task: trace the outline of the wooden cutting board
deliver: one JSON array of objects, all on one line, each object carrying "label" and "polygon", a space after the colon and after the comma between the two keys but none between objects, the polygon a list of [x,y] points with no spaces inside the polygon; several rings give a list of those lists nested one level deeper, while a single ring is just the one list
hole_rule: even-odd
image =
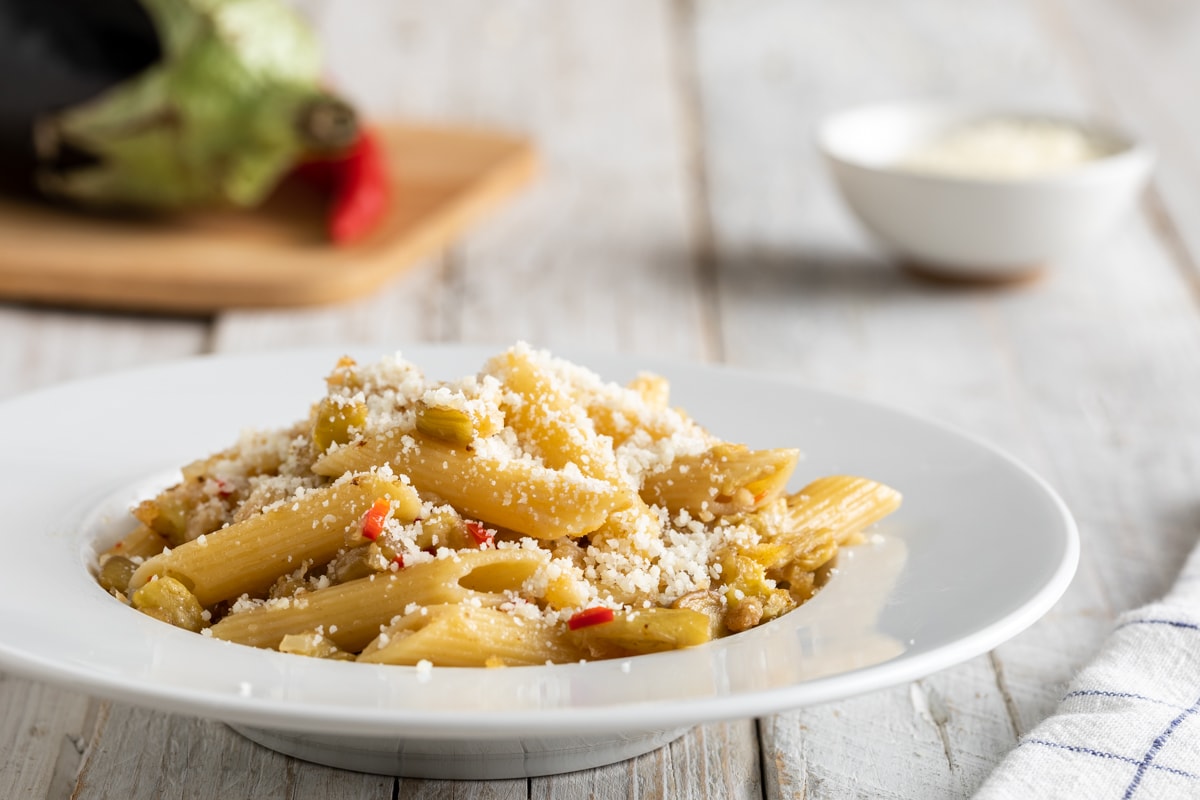
[{"label": "wooden cutting board", "polygon": [[325,198],[300,183],[285,183],[263,207],[250,211],[206,212],[154,220],[100,217],[5,199],[0,200],[0,299],[110,308],[201,313],[236,307],[313,305],[344,300],[369,292],[408,265],[448,244],[468,226],[523,187],[537,170],[534,150],[525,139],[491,131],[451,127],[392,125],[382,129],[395,189],[393,206],[377,230],[352,247],[334,247],[324,235]]}]

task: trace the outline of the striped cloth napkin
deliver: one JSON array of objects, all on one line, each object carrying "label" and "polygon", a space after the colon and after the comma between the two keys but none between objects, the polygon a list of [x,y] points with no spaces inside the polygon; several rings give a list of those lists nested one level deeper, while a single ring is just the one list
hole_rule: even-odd
[{"label": "striped cloth napkin", "polygon": [[999,765],[976,795],[974,800],[1037,800],[1041,798],[1085,798],[1089,800],[1157,800],[1169,798],[1200,798],[1200,550],[1195,549],[1171,592],[1162,600],[1123,615],[1098,656],[1077,675],[1055,713],[1022,738],[1016,747]]}]

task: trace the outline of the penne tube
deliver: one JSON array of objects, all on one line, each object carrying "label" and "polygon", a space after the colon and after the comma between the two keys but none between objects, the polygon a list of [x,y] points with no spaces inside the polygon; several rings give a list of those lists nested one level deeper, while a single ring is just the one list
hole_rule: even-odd
[{"label": "penne tube", "polygon": [[363,651],[357,660],[370,663],[413,665],[424,659],[438,666],[473,667],[534,665],[578,660],[585,652],[560,629],[546,624],[539,619],[526,619],[487,607],[478,608],[460,605],[435,605],[413,612],[392,624]]},{"label": "penne tube", "polygon": [[571,631],[568,635],[594,658],[611,658],[637,655],[695,646],[710,641],[712,637],[710,619],[707,614],[687,608],[653,608],[616,613],[611,621]]},{"label": "penne tube", "polygon": [[748,555],[768,570],[788,565],[790,572],[815,570],[835,557],[839,546],[836,530],[825,525],[832,519],[817,514],[808,520],[798,519],[794,509],[788,506],[789,497],[780,497],[749,513],[729,516],[722,518],[732,524],[749,526],[758,533],[760,541],[757,545],[739,548],[743,555]]},{"label": "penne tube", "polygon": [[182,582],[205,607],[246,594],[257,595],[265,592],[278,577],[299,568],[305,561],[317,566],[329,562],[343,545],[346,533],[380,497],[392,500],[392,515],[407,522],[418,517],[421,502],[411,487],[373,473],[364,473],[344,482],[309,491],[304,495],[146,560],[135,572],[128,587],[133,592],[155,577],[170,576]]},{"label": "penne tube", "polygon": [[623,444],[636,434],[644,432],[653,440],[666,439],[682,429],[704,434],[683,412],[668,408],[669,384],[666,378],[650,373],[641,373],[625,387],[605,386],[600,390],[586,391],[575,389],[575,399],[583,405],[598,434],[610,437],[616,447]]},{"label": "penne tube", "polygon": [[512,348],[489,362],[488,369],[517,400],[505,406],[507,424],[515,431],[519,439],[529,442],[547,465],[557,469],[573,464],[585,475],[601,479],[624,488],[611,442],[598,436],[584,408],[574,402],[566,387],[536,364],[528,350],[523,348]]},{"label": "penne tube", "polygon": [[[132,510],[136,518],[163,536],[172,548],[218,529],[228,520],[228,506],[245,498],[246,481],[249,476],[265,475],[277,472],[286,456],[289,437],[271,437],[258,433],[246,434],[237,445],[205,458],[194,461],[182,467],[182,481],[140,504]],[[292,426],[288,433],[298,435],[308,426],[304,422]],[[232,471],[238,478],[225,473],[234,462],[238,465]]]},{"label": "penne tube", "polygon": [[[839,475],[818,478],[787,498],[787,506],[790,523],[789,530],[782,531],[776,538],[781,540],[792,539],[800,541],[799,535],[806,531],[825,529],[831,530],[839,547],[853,541],[861,531],[895,511],[901,504],[902,496],[898,491],[878,482],[859,477]],[[795,549],[798,553],[804,549],[802,544]]]},{"label": "penne tube", "polygon": [[799,451],[794,449],[751,450],[742,445],[722,443],[699,455],[677,458],[667,469],[647,475],[640,494],[649,503],[664,506],[674,514],[684,509],[695,518],[705,520],[717,516],[749,511],[769,502],[782,494],[799,458]]},{"label": "penne tube", "polygon": [[213,637],[258,647],[277,648],[284,636],[319,630],[341,650],[359,652],[378,636],[382,627],[403,614],[410,605],[430,605],[468,602],[488,606],[498,605],[510,599],[505,593],[515,591],[550,557],[545,551],[505,549],[456,552],[455,556],[413,565],[394,572],[383,573],[304,593],[283,601],[271,601],[261,606],[230,614],[210,628]]},{"label": "penne tube", "polygon": [[142,524],[98,556],[101,563],[107,558],[113,556],[120,556],[130,559],[145,559],[158,555],[167,547],[167,541],[163,536],[146,525]]},{"label": "penne tube", "polygon": [[625,388],[638,397],[647,408],[656,412],[664,411],[668,408],[669,400],[669,381],[663,376],[648,372],[641,372]]},{"label": "penne tube", "polygon": [[468,517],[537,538],[544,539],[583,535],[599,528],[611,513],[628,505],[630,499],[620,487],[575,471],[550,469],[529,459],[504,459],[484,456],[462,447],[418,433],[400,434],[394,431],[365,439],[326,454],[312,467],[317,474],[330,476],[386,463],[399,473],[407,474],[418,491],[443,499]]}]

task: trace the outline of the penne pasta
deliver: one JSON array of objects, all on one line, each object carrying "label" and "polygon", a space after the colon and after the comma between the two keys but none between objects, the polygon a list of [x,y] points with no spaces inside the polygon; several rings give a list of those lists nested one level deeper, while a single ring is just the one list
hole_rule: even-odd
[{"label": "penne pasta", "polygon": [[537,619],[527,619],[490,608],[461,605],[434,605],[410,613],[391,625],[364,649],[358,660],[370,663],[414,665],[423,660],[445,666],[474,667],[531,665],[578,660],[585,652],[559,628]]},{"label": "penne pasta", "polygon": [[688,608],[660,608],[656,607],[617,614],[608,622],[578,629],[570,633],[577,643],[594,658],[608,658],[632,656],[699,645],[711,640],[710,620],[705,614]]},{"label": "penne pasta", "polygon": [[[868,479],[851,476],[830,476],[817,479],[787,498],[790,531],[786,529],[775,538],[793,538],[800,542],[804,531],[827,529],[834,532],[834,538],[839,546],[850,542],[866,528],[900,508],[901,494],[890,487]],[[794,547],[795,553],[804,552],[804,544]]]},{"label": "penne pasta", "polygon": [[517,590],[547,558],[541,552],[520,550],[491,550],[468,552],[412,566],[396,572],[387,572],[300,594],[286,600],[272,601],[229,615],[211,627],[211,636],[257,647],[276,648],[284,636],[320,629],[341,651],[360,652],[393,618],[404,615],[410,604],[419,606],[468,602],[485,606],[501,605],[508,599],[504,592]]},{"label": "penne pasta", "polygon": [[668,468],[648,475],[640,491],[647,503],[660,505],[675,513],[683,509],[699,519],[748,511],[758,507],[782,494],[797,462],[799,451],[794,449],[750,450],[744,446],[721,443],[700,455],[678,459]]},{"label": "penne pasta", "polygon": [[130,559],[143,559],[152,557],[162,552],[167,546],[167,542],[162,535],[145,525],[139,525],[136,529],[116,543],[107,550],[100,554],[101,563],[108,557],[119,556]]},{"label": "penne pasta", "polygon": [[628,488],[621,480],[612,443],[598,436],[585,409],[575,403],[564,386],[536,362],[528,351],[513,348],[489,362],[486,368],[501,381],[514,400],[505,406],[506,421],[519,438],[528,441],[549,467],[560,469],[573,465],[584,475],[600,479],[622,488]]},{"label": "penne pasta", "polygon": [[409,476],[415,488],[440,498],[474,518],[539,539],[582,535],[598,529],[610,514],[630,502],[620,487],[579,473],[549,468],[528,460],[504,459],[483,456],[461,447],[416,432],[401,435],[382,434],[325,455],[312,467],[317,474],[331,476],[384,463]]},{"label": "penne pasta", "polygon": [[116,598],[159,620],[224,641],[322,659],[408,666],[509,667],[639,655],[694,646],[764,624],[809,599],[829,576],[840,548],[864,541],[861,533],[900,506],[899,492],[867,478],[829,475],[788,494],[799,451],[790,448],[754,449],[718,438],[669,405],[670,385],[662,376],[643,374],[626,386],[607,383],[585,369],[518,344],[488,361],[479,374],[435,383],[399,356],[368,365],[339,359],[307,418],[279,431],[246,433],[234,446],[184,467],[182,481],[133,509],[142,526],[97,557],[97,581]]},{"label": "penne pasta", "polygon": [[145,561],[133,575],[129,585],[134,592],[155,577],[169,576],[183,583],[204,606],[263,591],[281,576],[307,563],[319,565],[329,562],[343,545],[348,531],[360,523],[365,512],[380,498],[388,500],[392,515],[415,520],[420,503],[412,488],[372,473],[365,473],[311,492],[245,520],[187,543]]}]

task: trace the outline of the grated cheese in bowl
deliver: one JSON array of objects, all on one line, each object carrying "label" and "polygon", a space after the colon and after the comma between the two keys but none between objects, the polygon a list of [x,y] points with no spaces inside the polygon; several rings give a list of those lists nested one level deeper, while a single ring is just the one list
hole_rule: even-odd
[{"label": "grated cheese in bowl", "polygon": [[1000,116],[972,119],[953,126],[905,154],[896,163],[897,168],[925,174],[1009,180],[1023,179],[1070,169],[1114,153],[1115,149],[1111,143],[1075,124],[1048,118]]}]

